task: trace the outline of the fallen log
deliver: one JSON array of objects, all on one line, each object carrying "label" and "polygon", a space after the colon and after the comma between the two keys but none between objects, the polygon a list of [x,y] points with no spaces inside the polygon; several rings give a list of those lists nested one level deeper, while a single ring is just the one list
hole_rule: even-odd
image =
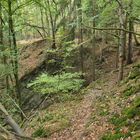
[{"label": "fallen log", "polygon": [[23,138],[27,140],[32,140],[32,138],[30,138],[25,135],[23,131],[15,121],[9,114],[5,108],[2,104],[1,102],[0,104],[0,109],[4,116],[4,118],[6,122],[12,129],[14,133],[14,135],[19,136],[17,137]]}]

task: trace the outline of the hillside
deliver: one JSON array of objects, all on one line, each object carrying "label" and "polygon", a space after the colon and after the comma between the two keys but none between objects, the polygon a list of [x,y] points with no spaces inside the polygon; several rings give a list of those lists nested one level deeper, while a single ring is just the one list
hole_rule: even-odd
[{"label": "hillside", "polygon": [[140,11],[140,0],[0,0],[0,140],[140,140]]},{"label": "hillside", "polygon": [[117,76],[118,72],[114,70],[105,74],[106,75],[102,74],[100,78],[96,82],[92,83],[86,88],[76,95],[64,95],[60,98],[58,103],[55,103],[48,108],[41,111],[36,112],[35,116],[26,129],[27,133],[30,132],[31,136],[40,137],[45,137],[43,138],[37,138],[37,140],[75,140],[73,139],[80,140],[96,140],[100,139],[105,140],[117,140],[122,139],[129,140],[133,139],[136,140],[140,138],[139,130],[139,124],[140,120],[139,115],[139,95],[140,87],[139,83],[140,73],[140,63],[137,57],[137,61],[133,64],[125,67],[125,78],[121,83],[117,83]]}]

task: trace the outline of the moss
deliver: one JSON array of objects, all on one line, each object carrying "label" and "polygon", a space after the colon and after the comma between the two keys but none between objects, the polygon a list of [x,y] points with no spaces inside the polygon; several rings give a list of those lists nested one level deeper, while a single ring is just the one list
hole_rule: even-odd
[{"label": "moss", "polygon": [[51,134],[49,129],[45,129],[44,127],[39,127],[39,128],[35,130],[32,134],[32,137],[47,137]]},{"label": "moss", "polygon": [[45,114],[44,121],[50,121],[54,119],[54,115],[48,112]]},{"label": "moss", "polygon": [[32,136],[35,137],[47,137],[51,135],[53,133],[57,131],[59,131],[69,126],[70,126],[70,121],[68,117],[69,116],[65,116],[67,115],[63,113],[65,113],[64,109],[62,112],[62,110],[58,112],[51,112],[47,111],[42,114],[37,118],[37,122],[39,122],[39,124],[37,125],[41,125],[39,127],[37,126],[36,125],[37,129],[33,132]]},{"label": "moss", "polygon": [[140,76],[140,64],[136,64],[138,65],[133,66],[130,72],[129,73],[128,77],[121,81],[121,84],[125,84],[129,82],[131,80],[137,80]]},{"label": "moss", "polygon": [[104,110],[99,113],[100,116],[105,116],[109,115],[109,111],[104,109]]},{"label": "moss", "polygon": [[125,97],[132,96],[130,95],[134,94],[140,90],[140,85],[128,85],[127,87],[123,92],[123,96]]},{"label": "moss", "polygon": [[140,96],[138,96],[138,98],[137,96],[133,102],[134,106],[139,107],[140,105]]},{"label": "moss", "polygon": [[140,108],[139,110],[140,104],[140,97],[136,97],[134,101],[133,101],[129,107],[125,108],[122,112],[122,114],[128,118],[133,118],[138,115],[140,115]]},{"label": "moss", "polygon": [[69,94],[71,93],[61,93],[61,95],[57,95],[55,96],[55,100],[58,102],[62,102],[73,101],[77,101],[75,102],[82,100],[83,98],[83,93],[79,93],[73,94],[75,93],[71,94],[73,93]]},{"label": "moss", "polygon": [[[114,128],[113,133],[110,131],[103,136],[102,140],[116,140],[121,138],[125,138],[126,137],[131,136],[131,132],[135,132],[140,130],[140,122],[139,118],[140,112],[139,106],[140,108],[140,97],[135,97],[135,98],[131,104],[130,105],[130,106],[125,108],[121,113],[121,115],[117,114],[114,115],[110,120],[111,123],[114,124]],[[128,131],[129,132],[125,133],[120,132],[120,129],[121,131],[123,127],[126,127],[124,126],[128,127]],[[135,136],[133,137],[137,137],[132,139],[137,140],[140,138],[140,137]]]},{"label": "moss", "polygon": [[132,140],[140,140],[140,135],[135,134],[135,135],[132,136]]},{"label": "moss", "polygon": [[[140,140],[140,134],[139,136],[140,126],[140,117],[139,119],[140,113],[140,96],[137,96],[139,95],[134,93],[138,93],[140,90],[140,85],[138,82],[138,78],[140,78],[140,64],[138,65],[133,67],[127,78],[119,85],[124,87],[127,86],[127,87],[123,92],[123,102],[123,106],[126,105],[126,107],[124,107],[120,113],[121,114],[116,114],[110,118],[109,122],[114,125],[114,129],[109,130],[105,133],[101,139],[104,140],[116,140],[125,138],[129,137],[133,140]],[[103,114],[105,113],[101,112],[101,116]],[[131,103],[129,102],[127,101],[131,101]],[[129,103],[129,107],[128,104],[125,103]],[[119,99],[121,98],[119,97],[118,97]],[[137,133],[138,131],[138,135]],[[132,97],[129,97],[130,96]]]},{"label": "moss", "polygon": [[122,112],[124,112],[124,116],[126,116],[128,118],[133,118],[137,115],[140,115],[140,109],[135,106],[132,106],[127,108]]},{"label": "moss", "polygon": [[132,134],[129,132],[125,133],[118,131],[120,132],[114,133],[109,132],[107,133],[103,136],[102,136],[101,140],[117,140],[121,138],[126,138],[130,136]]},{"label": "moss", "polygon": [[117,127],[125,125],[127,125],[127,118],[125,116],[121,116],[116,114],[110,119],[110,122],[116,126]]},{"label": "moss", "polygon": [[134,79],[140,76],[140,64],[139,64],[135,66],[134,66],[129,74],[128,79],[131,80],[129,79]]},{"label": "moss", "polygon": [[133,121],[130,125],[130,126],[129,130],[133,132],[134,131],[140,130],[140,120],[138,121]]}]

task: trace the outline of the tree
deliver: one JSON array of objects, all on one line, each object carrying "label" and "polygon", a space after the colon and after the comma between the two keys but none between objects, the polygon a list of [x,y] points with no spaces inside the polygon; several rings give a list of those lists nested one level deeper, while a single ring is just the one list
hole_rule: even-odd
[{"label": "tree", "polygon": [[128,51],[127,60],[127,64],[131,64],[132,62],[132,38],[133,24],[133,20],[131,16],[133,15],[131,15],[132,13],[133,8],[132,10],[133,6],[132,8],[133,4],[133,0],[130,0],[129,9],[129,24],[128,22],[129,26],[129,30],[130,32],[128,34]]},{"label": "tree", "polygon": [[[9,27],[10,43],[10,47],[12,47],[14,58],[13,63],[14,71],[15,85],[16,89],[17,97],[19,104],[20,108],[22,104],[21,101],[22,101],[21,96],[20,83],[18,73],[18,51],[17,47],[16,36],[14,28],[13,18],[12,9],[12,2],[13,2],[12,0],[8,0],[8,10],[9,22],[8,20]],[[21,115],[22,119],[23,119],[22,113]]]},{"label": "tree", "polygon": [[118,79],[119,81],[123,79],[123,72],[124,58],[125,43],[125,30],[124,32],[125,28],[125,22],[126,18],[125,20],[126,16],[126,13],[123,6],[124,6],[124,2],[121,0],[117,0],[118,6],[118,13],[120,25],[121,31],[120,30],[120,35],[119,50],[119,72]]},{"label": "tree", "polygon": [[83,19],[82,8],[82,4],[81,0],[78,0],[77,2],[77,6],[78,10],[77,8],[78,12],[78,44],[80,44],[80,58],[81,70],[83,74],[84,72],[84,65],[83,50],[83,43],[82,45],[83,39],[83,32],[82,25]]},{"label": "tree", "polygon": [[[95,78],[95,54],[96,42],[95,33],[95,29],[93,29],[92,34],[93,32],[92,46],[92,62],[93,60],[92,65],[92,79],[94,82]],[[96,14],[96,0],[92,0],[93,10],[93,28],[96,27],[96,20],[95,22]]]}]

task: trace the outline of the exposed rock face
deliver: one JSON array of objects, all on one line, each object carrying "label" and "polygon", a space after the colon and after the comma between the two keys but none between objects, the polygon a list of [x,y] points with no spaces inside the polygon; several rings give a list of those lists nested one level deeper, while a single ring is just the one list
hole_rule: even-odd
[{"label": "exposed rock face", "polygon": [[46,58],[45,55],[45,51],[46,49],[49,45],[47,41],[48,40],[39,40],[37,41],[32,43],[25,46],[20,50],[19,61],[19,76],[20,80],[26,79],[26,76],[30,76],[29,75],[34,73],[38,68],[42,67],[43,63],[45,63]]}]

